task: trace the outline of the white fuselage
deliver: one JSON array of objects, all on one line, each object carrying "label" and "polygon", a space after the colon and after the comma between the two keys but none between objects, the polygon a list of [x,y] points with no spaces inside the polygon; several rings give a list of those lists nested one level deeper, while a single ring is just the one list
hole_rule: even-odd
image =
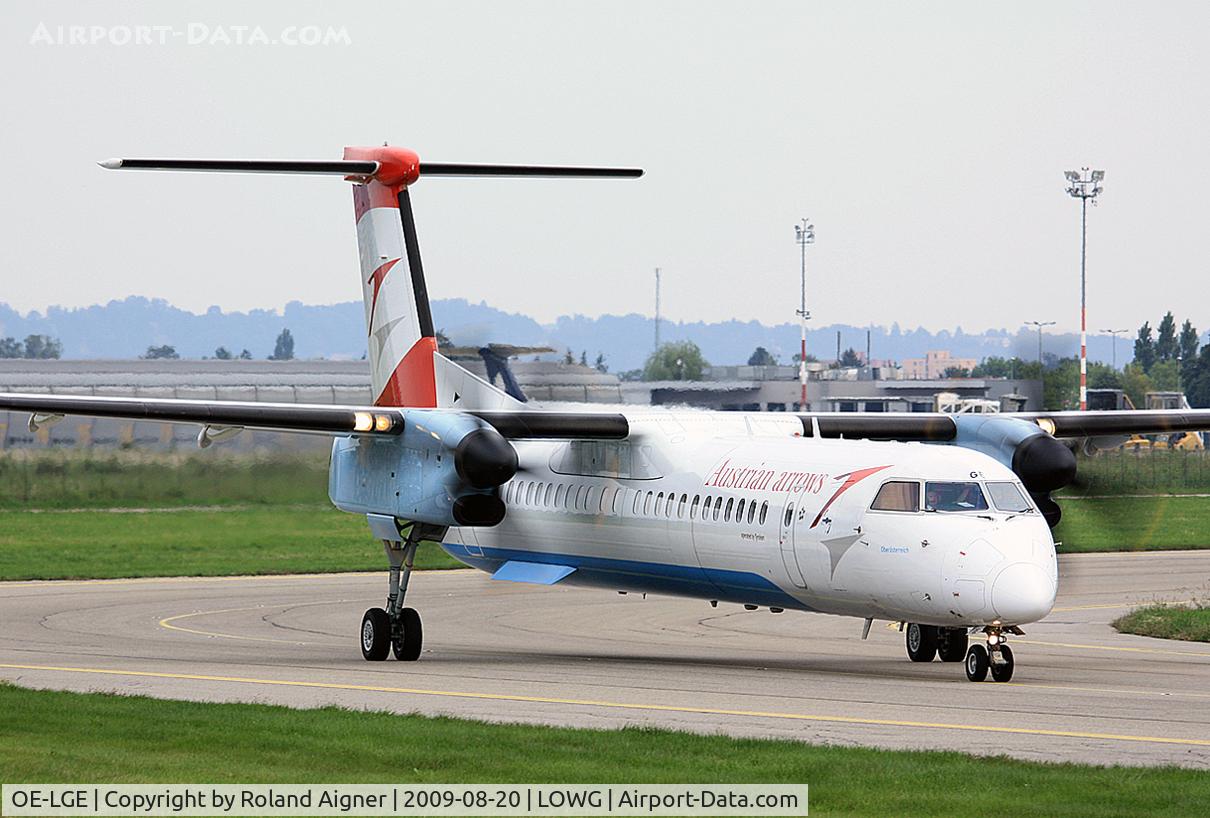
[{"label": "white fuselage", "polygon": [[[451,528],[444,546],[461,561],[492,572],[509,562],[525,566],[561,566],[575,570],[559,581],[633,592],[668,593],[775,608],[798,609],[946,626],[1017,625],[1043,618],[1053,606],[1057,579],[1055,548],[1047,523],[1027,499],[1019,506],[992,502],[1003,495],[1027,496],[1012,471],[983,454],[952,446],[803,437],[801,421],[792,416],[691,412],[627,413],[632,432],[628,441],[518,442],[522,471],[500,490],[508,511],[505,520],[495,528]],[[949,501],[949,510],[927,509]]]}]

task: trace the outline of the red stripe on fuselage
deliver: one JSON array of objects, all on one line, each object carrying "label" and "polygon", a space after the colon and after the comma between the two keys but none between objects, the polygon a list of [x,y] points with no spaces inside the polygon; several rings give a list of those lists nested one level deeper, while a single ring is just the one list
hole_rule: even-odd
[{"label": "red stripe on fuselage", "polygon": [[437,404],[434,362],[433,356],[437,350],[437,340],[432,337],[420,337],[399,363],[387,382],[381,394],[375,398],[374,405],[381,406],[435,408]]},{"label": "red stripe on fuselage", "polygon": [[[858,483],[873,474],[890,467],[889,465],[879,466],[854,471],[847,474],[847,478],[844,482],[829,499],[820,510],[809,528],[813,528],[817,526],[826,512],[839,496]],[[846,477],[846,475],[838,475],[837,478]]]}]

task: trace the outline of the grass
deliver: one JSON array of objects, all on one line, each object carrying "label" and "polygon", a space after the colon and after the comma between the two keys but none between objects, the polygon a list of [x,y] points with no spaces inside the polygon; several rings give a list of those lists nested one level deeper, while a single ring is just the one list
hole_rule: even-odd
[{"label": "grass", "polygon": [[201,505],[271,505],[326,504],[328,454],[267,454],[225,453],[212,450],[186,453],[109,450],[48,449],[44,450],[10,450],[0,454],[0,509],[57,508],[154,507]]},{"label": "grass", "polygon": [[[58,512],[30,513],[0,511],[0,580],[138,577],[143,576],[194,576],[384,570],[386,562],[380,542],[372,537],[363,516],[345,514],[327,506],[284,507],[121,513]],[[417,568],[459,568],[459,564],[434,545],[424,543],[418,552]]]},{"label": "grass", "polygon": [[1204,642],[1210,642],[1210,604],[1200,602],[1189,605],[1152,605],[1136,609],[1111,623],[1120,632],[1152,637]]},{"label": "grass", "polygon": [[1014,816],[1182,816],[1210,814],[1210,774],[1175,768],[1110,768],[971,757],[957,753],[896,751],[810,745],[789,741],[749,740],[642,729],[610,731],[501,724],[334,709],[299,710],[267,705],[198,703],[107,695],[28,690],[0,684],[0,780],[5,782],[208,783],[808,783],[811,815]]},{"label": "grass", "polygon": [[1062,522],[1054,531],[1055,541],[1061,541],[1060,553],[1100,551],[1140,551],[1170,549],[1210,548],[1210,498],[1156,496],[1149,497],[1077,498],[1059,499],[1063,512]]}]

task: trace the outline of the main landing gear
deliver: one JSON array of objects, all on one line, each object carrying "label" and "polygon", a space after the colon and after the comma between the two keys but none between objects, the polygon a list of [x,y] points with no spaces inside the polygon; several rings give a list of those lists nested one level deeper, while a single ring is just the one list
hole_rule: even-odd
[{"label": "main landing gear", "polygon": [[384,661],[392,651],[396,659],[403,661],[415,661],[420,657],[423,641],[423,632],[421,619],[416,609],[404,607],[404,601],[413,566],[416,550],[421,539],[440,540],[444,535],[444,529],[413,522],[408,529],[404,541],[382,540],[390,564],[389,589],[385,608],[372,608],[366,611],[363,617],[360,634],[362,655],[368,661]]},{"label": "main landing gear", "polygon": [[980,644],[970,645],[966,628],[948,628],[912,623],[907,623],[905,636],[908,656],[914,662],[930,662],[939,657],[943,662],[963,662],[968,680],[975,682],[985,681],[989,673],[995,682],[1008,682],[1012,677],[1015,665],[1012,651],[1006,643],[1007,633],[1023,634],[1019,628],[1004,629],[998,626],[988,626],[983,630],[987,635],[987,646]]}]

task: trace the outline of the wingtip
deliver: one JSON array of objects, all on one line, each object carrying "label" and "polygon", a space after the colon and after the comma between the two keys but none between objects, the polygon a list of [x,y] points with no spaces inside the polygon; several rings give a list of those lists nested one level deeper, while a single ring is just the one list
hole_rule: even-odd
[{"label": "wingtip", "polygon": [[123,160],[118,158],[111,158],[109,159],[102,160],[97,163],[100,167],[107,169],[120,169],[123,165]]}]

